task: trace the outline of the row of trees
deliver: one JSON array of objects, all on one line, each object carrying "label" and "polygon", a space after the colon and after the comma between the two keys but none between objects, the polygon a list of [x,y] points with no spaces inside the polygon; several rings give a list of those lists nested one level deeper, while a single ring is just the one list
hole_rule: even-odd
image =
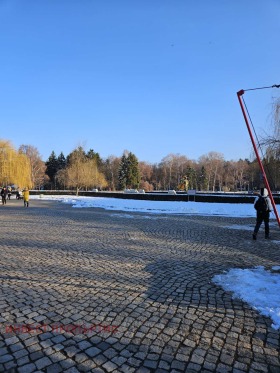
[{"label": "row of trees", "polygon": [[[75,189],[77,193],[82,189],[87,190],[95,188],[102,190],[122,190],[128,188],[140,188],[146,191],[175,189],[180,190],[193,189],[205,191],[231,191],[259,189],[263,184],[258,164],[255,160],[226,161],[222,153],[210,152],[200,157],[198,161],[190,160],[186,156],[178,154],[170,154],[163,158],[159,164],[154,164],[138,161],[137,156],[126,150],[121,157],[111,156],[106,159],[101,159],[100,155],[91,148],[87,153],[83,147],[78,147],[65,157],[63,153],[56,156],[55,151],[51,153],[47,161],[43,161],[37,148],[31,145],[21,145],[17,151],[7,140],[0,140],[0,182],[4,185],[12,185],[40,189]],[[261,140],[261,144],[265,148],[263,163],[272,189],[280,190],[280,176],[278,171],[280,166],[280,99],[275,103],[274,112],[274,134]]]},{"label": "row of trees", "polygon": [[[136,155],[126,150],[121,157],[110,156],[103,161],[98,154],[91,150],[87,153],[80,146],[65,158],[62,152],[57,158],[53,151],[46,164],[46,172],[50,181],[44,185],[45,188],[56,189],[75,188],[76,190],[94,188],[110,190],[122,190],[126,188],[139,188],[149,191],[153,190],[182,189],[194,189],[206,191],[230,191],[258,189],[262,184],[259,168],[256,160],[250,161],[248,159],[235,161],[226,161],[221,153],[211,152],[200,157],[198,161],[193,161],[182,155],[176,154],[170,154],[163,158],[159,164],[150,164],[146,162],[139,162]],[[270,183],[274,189],[280,189],[280,180],[278,171],[280,164],[280,157],[277,157],[268,150],[264,163]]]},{"label": "row of trees", "polygon": [[[136,155],[126,150],[121,157],[111,156],[104,160],[92,149],[87,152],[80,146],[65,157],[62,152],[57,156],[53,151],[47,161],[42,161],[38,150],[30,145],[23,145],[16,151],[8,141],[0,141],[0,175],[2,184],[41,189],[75,189],[77,193],[82,189],[87,190],[94,188],[101,190],[123,190],[127,188],[140,188],[146,191],[175,189],[180,190],[193,189],[205,191],[232,191],[257,189],[261,186],[263,181],[260,176],[259,167],[256,160],[250,161],[248,159],[235,161],[226,161],[221,153],[211,152],[200,157],[198,161],[189,160],[186,156],[178,154],[170,154],[163,158],[159,164],[150,164],[146,162],[139,162]],[[264,160],[264,165],[266,169],[268,178],[273,189],[280,190],[280,179],[278,170],[280,166],[280,151],[276,151],[270,147],[267,151]]]}]

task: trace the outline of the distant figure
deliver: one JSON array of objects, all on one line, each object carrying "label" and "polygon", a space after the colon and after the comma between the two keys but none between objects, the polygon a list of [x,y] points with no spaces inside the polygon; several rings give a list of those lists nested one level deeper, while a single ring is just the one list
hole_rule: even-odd
[{"label": "distant figure", "polygon": [[7,189],[4,187],[3,186],[1,192],[2,204],[4,205],[6,204],[7,194]]},{"label": "distant figure", "polygon": [[24,207],[29,207],[29,192],[28,188],[25,188],[23,191],[23,197],[24,203]]},{"label": "distant figure", "polygon": [[7,191],[8,195],[8,200],[10,200],[12,193],[12,188],[10,187],[9,186]]},{"label": "distant figure", "polygon": [[18,199],[18,200],[23,198],[22,192],[18,187],[16,194],[16,199]]},{"label": "distant figure", "polygon": [[268,196],[268,192],[266,188],[261,188],[261,190],[259,196],[255,199],[254,203],[254,207],[256,210],[257,214],[256,219],[256,223],[253,234],[253,239],[256,240],[259,229],[262,223],[263,222],[264,222],[265,230],[265,239],[269,239],[269,221],[270,211],[272,211],[272,206],[270,198]]}]

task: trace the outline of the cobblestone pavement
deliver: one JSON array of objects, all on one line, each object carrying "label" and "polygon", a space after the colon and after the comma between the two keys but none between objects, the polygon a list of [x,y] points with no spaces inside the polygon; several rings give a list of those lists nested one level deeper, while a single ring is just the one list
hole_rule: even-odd
[{"label": "cobblestone pavement", "polygon": [[[25,373],[34,372],[97,372],[174,372],[280,372],[279,349],[279,332],[271,328],[271,319],[262,316],[248,305],[212,283],[213,276],[231,268],[251,268],[260,264],[268,268],[279,264],[279,242],[265,240],[262,226],[257,242],[252,240],[251,231],[244,228],[254,226],[254,219],[164,215],[150,215],[138,213],[115,212],[89,208],[79,209],[55,201],[31,200],[30,208],[24,208],[22,201],[11,200],[4,206],[0,206],[1,231],[0,254],[0,371]],[[280,239],[279,227],[273,225],[272,237]],[[228,227],[236,224],[243,225],[244,229],[237,230]]]}]

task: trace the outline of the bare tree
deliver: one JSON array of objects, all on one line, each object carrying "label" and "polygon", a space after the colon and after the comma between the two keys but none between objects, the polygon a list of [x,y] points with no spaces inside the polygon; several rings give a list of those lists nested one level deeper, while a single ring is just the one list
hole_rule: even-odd
[{"label": "bare tree", "polygon": [[272,119],[272,134],[266,134],[261,138],[260,145],[264,159],[263,165],[264,165],[269,182],[274,189],[278,189],[280,185],[279,169],[280,165],[280,97],[274,99],[272,105],[272,113],[271,117]]},{"label": "bare tree", "polygon": [[172,178],[173,165],[175,156],[174,154],[170,154],[168,155],[162,159],[161,164],[163,170],[164,182],[163,184],[165,188],[163,189],[171,189],[172,187],[172,182],[171,184]]},{"label": "bare tree", "polygon": [[280,97],[274,100],[273,107],[272,112],[273,110],[273,114],[274,132],[274,136],[278,141],[279,143],[280,139]]},{"label": "bare tree", "polygon": [[21,145],[19,148],[19,153],[21,154],[25,154],[27,158],[28,158],[30,162],[31,172],[31,178],[33,187],[38,188],[42,185],[43,185],[46,177],[45,173],[46,169],[46,167],[45,162],[42,161],[41,156],[37,148],[31,145]]},{"label": "bare tree", "polygon": [[200,157],[199,161],[201,164],[201,166],[204,166],[207,173],[208,180],[207,181],[207,186],[208,190],[212,189],[214,192],[215,190],[218,174],[220,174],[224,165],[224,158],[223,154],[216,152],[212,151],[207,154]]},{"label": "bare tree", "polygon": [[247,161],[243,160],[240,160],[234,163],[233,171],[235,179],[236,185],[236,189],[245,190],[247,184],[247,188],[249,184],[249,179],[248,174],[249,166]]},{"label": "bare tree", "polygon": [[280,97],[278,98],[274,98],[272,105],[271,117],[272,119],[272,133],[265,133],[261,138],[259,144],[261,147],[265,147],[267,149],[271,152],[272,151],[278,155],[279,157],[280,149]]},{"label": "bare tree", "polygon": [[152,191],[154,188],[152,181],[153,181],[153,165],[150,164],[146,162],[139,162],[139,167],[141,178],[140,184],[139,186],[140,188],[145,190],[146,191]]},{"label": "bare tree", "polygon": [[189,169],[194,165],[192,161],[189,160],[186,156],[178,154],[170,154],[163,158],[159,166],[161,170],[161,178],[164,189],[177,189],[182,180],[187,174]]},{"label": "bare tree", "polygon": [[108,187],[112,190],[116,190],[118,183],[118,173],[120,162],[120,158],[112,155],[107,158],[103,164],[103,168],[106,179],[108,183]]}]

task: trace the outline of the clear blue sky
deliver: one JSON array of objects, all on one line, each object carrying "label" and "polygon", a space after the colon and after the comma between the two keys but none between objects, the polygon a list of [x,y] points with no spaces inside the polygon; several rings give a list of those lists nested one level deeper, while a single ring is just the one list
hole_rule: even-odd
[{"label": "clear blue sky", "polygon": [[[235,92],[243,89],[280,84],[279,66],[280,0],[73,0],[0,0],[0,114],[1,138],[9,139],[16,148],[23,143],[36,146],[45,161],[53,150],[58,154],[62,151],[66,156],[78,145],[83,145],[87,151],[92,148],[104,158],[110,155],[121,156],[125,148],[133,152],[140,161],[157,162],[170,153],[181,154],[195,160],[212,150],[222,153],[227,160],[251,157],[251,144]],[[280,89],[268,90],[245,93],[245,99],[257,131],[267,130],[271,122],[270,113],[272,97],[280,96]]]}]

